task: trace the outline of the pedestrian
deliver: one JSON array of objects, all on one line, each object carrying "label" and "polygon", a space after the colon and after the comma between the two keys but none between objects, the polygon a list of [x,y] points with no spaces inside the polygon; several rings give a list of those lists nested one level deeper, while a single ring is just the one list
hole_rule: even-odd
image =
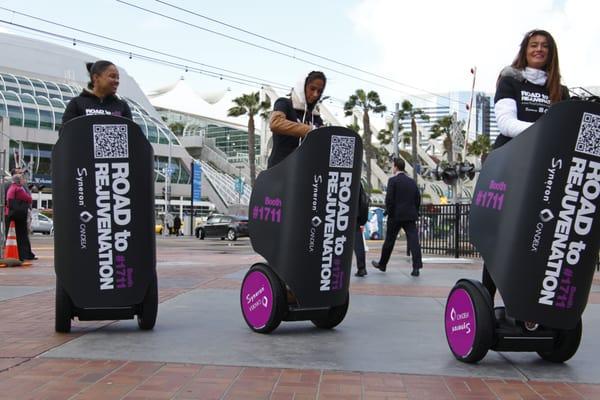
[{"label": "pedestrian", "polygon": [[379,222],[377,214],[373,209],[371,218],[369,220],[368,224],[369,238],[372,240],[378,240],[379,238]]},{"label": "pedestrian", "polygon": [[174,233],[176,236],[180,236],[180,231],[182,224],[179,215],[178,216],[177,214],[173,220],[173,229]]},{"label": "pedestrian", "polygon": [[116,66],[112,62],[103,60],[94,62],[86,63],[86,67],[89,73],[90,80],[86,88],[77,96],[70,100],[64,112],[62,119],[63,125],[70,120],[79,116],[92,115],[114,115],[132,119],[132,113],[127,103],[116,95],[119,84],[119,72]]},{"label": "pedestrian", "polygon": [[421,198],[419,190],[414,180],[406,175],[405,168],[405,162],[400,158],[393,159],[393,171],[395,175],[388,180],[385,202],[387,217],[387,230],[379,261],[372,261],[372,265],[385,273],[400,227],[406,234],[409,249],[412,256],[412,276],[419,276],[422,265],[421,251],[416,224],[418,217]]},{"label": "pedestrian", "polygon": [[[32,251],[31,246],[31,242],[29,236],[32,232],[32,226],[31,228],[32,218],[32,208],[33,202],[30,202],[29,204],[26,221],[27,231],[27,235],[22,238],[23,243],[22,246],[24,252],[20,253],[20,257],[26,260],[36,260],[38,259]],[[21,170],[21,187],[27,192],[30,197],[32,192],[37,192],[37,186],[29,184],[27,178],[28,170]]]},{"label": "pedestrian", "polygon": [[318,103],[322,96],[326,83],[326,76],[321,71],[312,71],[306,77],[299,81],[297,85],[291,92],[290,98],[283,97],[276,100],[270,119],[270,128],[273,134],[273,146],[268,161],[268,168],[278,164],[296,149],[309,132],[322,126],[323,122],[319,113]]},{"label": "pedestrian", "polygon": [[12,176],[12,183],[9,188],[7,193],[5,211],[5,218],[7,230],[7,235],[12,220],[15,224],[15,230],[19,255],[20,260],[32,259],[26,247],[26,243],[28,243],[27,220],[28,211],[32,201],[31,195],[22,187],[22,177],[19,173]]},{"label": "pedestrian", "polygon": [[366,259],[364,242],[363,231],[364,226],[368,219],[369,203],[368,197],[361,183],[359,194],[359,205],[357,218],[356,231],[354,245],[354,252],[356,257],[357,269],[355,276],[359,277],[363,277],[367,275],[366,264]]},{"label": "pedestrian", "polygon": [[173,232],[174,219],[172,214],[171,213],[167,213],[165,216],[165,223],[168,234],[170,236]]},{"label": "pedestrian", "polygon": [[[560,84],[560,72],[558,54],[556,43],[551,34],[543,30],[532,30],[523,36],[518,53],[511,65],[504,68],[501,72],[497,81],[494,108],[499,134],[492,149],[497,149],[518,135],[543,116],[551,105],[569,98],[568,88]],[[483,270],[482,282],[490,294],[493,301],[496,291],[496,287],[484,263]]]}]

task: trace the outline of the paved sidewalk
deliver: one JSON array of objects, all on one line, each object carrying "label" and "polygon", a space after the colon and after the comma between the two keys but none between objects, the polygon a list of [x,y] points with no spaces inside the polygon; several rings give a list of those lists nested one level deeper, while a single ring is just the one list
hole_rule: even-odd
[{"label": "paved sidewalk", "polygon": [[[479,277],[481,264],[478,260],[462,263],[426,263],[421,278],[411,278],[409,265],[403,255],[395,253],[386,274],[370,269],[366,279],[352,277],[350,310],[346,319],[338,328],[331,331],[318,330],[308,322],[285,323],[269,336],[252,333],[243,322],[238,303],[240,281],[248,267],[260,258],[253,253],[246,239],[233,243],[182,238],[158,238],[157,244],[160,297],[159,318],[154,332],[140,332],[133,321],[74,322],[72,334],[54,334],[54,293],[53,250],[51,238],[34,236],[34,249],[40,258],[31,268],[0,269],[0,399],[314,399],[600,399],[599,350],[593,341],[600,333],[600,289],[595,284],[584,318],[584,336],[580,350],[571,361],[563,365],[548,364],[531,354],[501,354],[490,352],[479,365],[465,365],[453,359],[445,342],[441,317],[445,298],[453,283],[460,277]],[[368,260],[378,257],[380,243],[371,242]]]}]

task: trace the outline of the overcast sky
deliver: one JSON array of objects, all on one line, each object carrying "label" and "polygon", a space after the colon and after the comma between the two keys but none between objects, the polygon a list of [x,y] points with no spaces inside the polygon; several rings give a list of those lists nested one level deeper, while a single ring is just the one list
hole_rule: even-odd
[{"label": "overcast sky", "polygon": [[[600,34],[597,19],[600,14],[600,2],[579,0],[493,1],[457,0],[453,1],[435,0],[405,1],[386,0],[281,2],[273,0],[259,1],[202,1],[164,0],[172,4],[287,44],[387,78],[379,78],[260,39],[189,14],[152,0],[125,0],[133,4],[181,19],[198,26],[194,27],[137,9],[114,0],[78,1],[0,0],[0,6],[156,50],[278,83],[290,87],[303,75],[313,69],[323,69],[329,78],[326,94],[344,101],[357,88],[378,91],[388,106],[405,98],[408,93],[443,92],[454,90],[470,90],[472,77],[470,67],[477,66],[476,90],[492,92],[498,72],[514,58],[523,34],[530,29],[539,28],[549,30],[558,42],[563,82],[569,86],[600,86]],[[238,84],[185,71],[184,68],[170,68],[78,44],[78,49],[98,57],[112,60],[127,70],[147,92],[172,83],[183,76],[200,92],[231,87],[240,88]],[[133,52],[140,50],[31,19],[0,9],[0,19]],[[207,32],[197,27],[218,31],[285,54],[277,54]],[[0,23],[0,30],[31,36],[33,32]],[[241,86],[242,90],[252,91],[254,87]],[[52,40],[43,35],[35,34],[39,39]],[[67,46],[73,46],[70,42],[60,41]],[[299,57],[313,62],[301,62]]]}]

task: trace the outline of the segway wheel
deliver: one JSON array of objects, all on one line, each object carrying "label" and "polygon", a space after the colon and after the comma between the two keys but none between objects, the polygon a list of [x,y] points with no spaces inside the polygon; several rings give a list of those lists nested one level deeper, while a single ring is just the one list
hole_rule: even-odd
[{"label": "segway wheel", "polygon": [[582,332],[582,322],[580,318],[576,328],[569,330],[561,330],[557,331],[557,336],[555,340],[554,350],[545,352],[537,351],[538,355],[544,360],[557,363],[562,363],[574,356],[578,349],[581,340]]},{"label": "segway wheel", "polygon": [[139,305],[139,309],[137,317],[138,327],[142,330],[151,330],[154,328],[156,321],[158,309],[158,295],[157,278],[155,277],[150,284],[142,303]]},{"label": "segway wheel", "polygon": [[341,323],[345,317],[349,306],[349,293],[347,293],[345,302],[341,305],[333,307],[330,309],[326,318],[319,319],[315,319],[311,320],[314,325],[319,328],[324,329],[331,329],[335,327]]},{"label": "segway wheel", "polygon": [[453,355],[460,361],[468,363],[474,363],[480,361],[487,353],[493,344],[494,330],[494,316],[491,304],[491,298],[484,287],[478,281],[460,280],[454,287],[449,294],[445,309],[445,331],[448,344]]},{"label": "segway wheel", "polygon": [[283,285],[281,281],[275,273],[266,264],[254,264],[246,274],[243,280],[240,295],[240,302],[243,317],[248,326],[254,331],[260,333],[269,333],[276,329],[281,323],[284,310],[287,306],[284,294]]},{"label": "segway wheel", "polygon": [[70,298],[66,291],[62,287],[57,280],[56,285],[55,312],[55,331],[61,333],[69,333],[71,329],[72,307]]}]

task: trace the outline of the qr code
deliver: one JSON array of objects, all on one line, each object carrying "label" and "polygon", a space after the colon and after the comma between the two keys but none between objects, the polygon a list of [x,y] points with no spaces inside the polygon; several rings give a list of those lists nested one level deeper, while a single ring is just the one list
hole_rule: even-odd
[{"label": "qr code", "polygon": [[107,158],[128,158],[128,126],[125,124],[94,124],[93,127],[94,151],[94,156],[96,159]]},{"label": "qr code", "polygon": [[353,168],[355,145],[355,138],[350,136],[340,136],[332,135],[331,142],[330,152],[329,167],[346,168]]},{"label": "qr code", "polygon": [[581,124],[574,151],[600,157],[600,116],[589,113],[584,113]]}]

